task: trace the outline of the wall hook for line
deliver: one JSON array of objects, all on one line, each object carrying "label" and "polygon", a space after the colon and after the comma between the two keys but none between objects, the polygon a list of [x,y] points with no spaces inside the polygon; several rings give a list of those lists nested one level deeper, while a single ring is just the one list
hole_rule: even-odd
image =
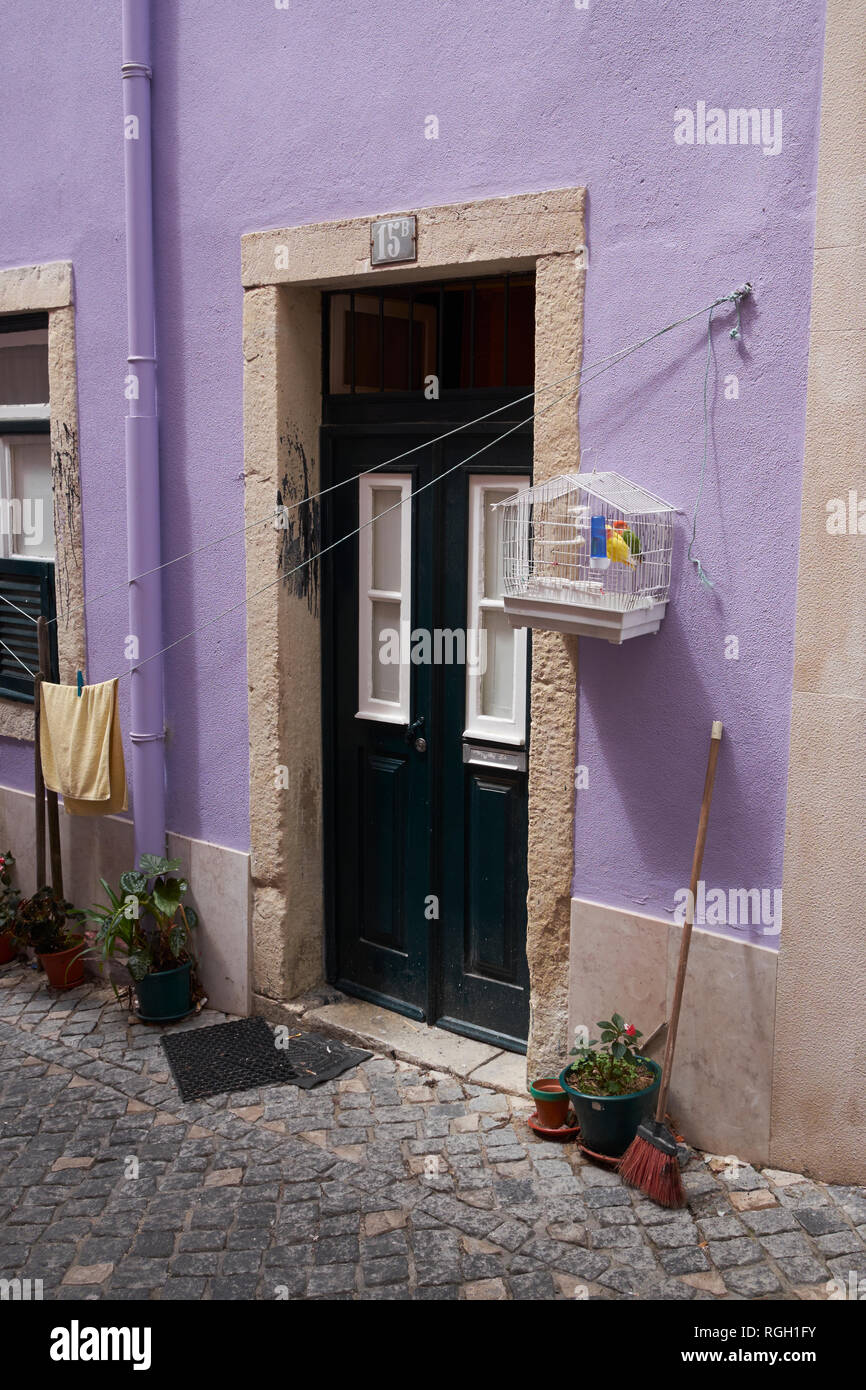
[{"label": "wall hook for line", "polygon": [[77,674],[77,694],[79,698],[81,697],[84,683],[84,679],[82,671],[78,669]]}]

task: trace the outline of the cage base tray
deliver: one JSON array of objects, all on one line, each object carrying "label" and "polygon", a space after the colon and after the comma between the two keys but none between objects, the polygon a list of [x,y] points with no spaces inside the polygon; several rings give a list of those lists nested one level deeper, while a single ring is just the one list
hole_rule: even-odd
[{"label": "cage base tray", "polygon": [[620,644],[627,639],[658,632],[667,604],[663,602],[622,612],[597,605],[558,601],[521,595],[504,597],[504,608],[510,626],[514,628],[528,627],[561,632],[568,634],[601,638],[615,644]]}]

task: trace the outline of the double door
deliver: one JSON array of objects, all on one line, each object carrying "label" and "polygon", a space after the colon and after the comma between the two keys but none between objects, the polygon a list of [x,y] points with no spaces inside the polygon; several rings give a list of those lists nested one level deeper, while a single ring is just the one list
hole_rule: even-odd
[{"label": "double door", "polygon": [[461,462],[492,435],[468,431],[422,448],[383,470],[380,463],[442,433],[444,425],[389,427],[381,421],[363,426],[334,425],[323,429],[323,482],[336,487],[324,499],[323,544],[353,534],[329,553],[323,578],[324,745],[326,778],[326,873],[329,925],[329,976],[341,989],[416,1018],[519,1051],[525,1045],[530,1011],[526,950],[527,733],[528,641],[526,630],[511,630],[503,613],[497,503],[530,481],[531,434],[518,432],[502,438],[475,462]]}]

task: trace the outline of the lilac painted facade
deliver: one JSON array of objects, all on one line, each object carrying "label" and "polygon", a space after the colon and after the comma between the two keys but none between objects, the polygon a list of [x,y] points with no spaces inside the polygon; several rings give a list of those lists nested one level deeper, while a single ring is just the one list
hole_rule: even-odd
[{"label": "lilac painted facade", "polygon": [[[622,471],[680,507],[672,600],[660,634],[618,647],[581,642],[578,758],[589,784],[577,794],[574,894],[645,914],[667,917],[686,878],[703,766],[682,756],[715,717],[727,726],[704,877],[710,887],[781,888],[824,8],[820,0],[792,8],[772,0],[681,6],[595,0],[583,11],[564,0],[494,6],[396,4],[391,0],[313,7],[198,2],[155,6],[153,109],[163,557],[170,557],[243,525],[243,480],[240,234],[252,230],[581,184],[589,195],[585,362],[590,363],[749,279],[756,289],[735,343],[728,308],[715,316],[711,448],[696,549],[717,587],[703,590],[684,558],[701,463],[705,320],[695,320],[585,388],[581,405],[582,466]],[[5,19],[0,161],[4,174],[0,268],[68,258],[74,263],[86,597],[125,582],[124,413],[125,320],[120,22],[116,4],[52,8],[22,0]],[[250,846],[245,620],[240,610],[165,658],[169,829],[243,851]],[[245,597],[241,534],[164,574],[163,632],[168,643]],[[674,110],[755,107],[782,113],[781,148],[676,143]],[[123,587],[88,608],[89,681],[103,680],[125,669],[126,597]],[[31,746],[5,739],[0,746],[0,782],[19,789],[31,786]],[[424,140],[424,118],[438,115],[439,140]],[[724,379],[736,374],[739,398],[725,399]],[[128,681],[122,683],[124,729],[129,729]]]}]

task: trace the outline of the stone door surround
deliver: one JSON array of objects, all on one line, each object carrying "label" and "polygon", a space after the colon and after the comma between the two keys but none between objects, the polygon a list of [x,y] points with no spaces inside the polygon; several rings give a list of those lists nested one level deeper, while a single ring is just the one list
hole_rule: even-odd
[{"label": "stone door surround", "polygon": [[[534,478],[539,482],[579,467],[577,391],[552,405],[569,384],[545,391],[542,386],[576,373],[581,363],[584,287],[585,189],[569,188],[390,213],[417,216],[417,261],[402,267],[370,267],[370,223],[374,216],[257,232],[242,237],[245,471],[245,514],[249,524],[268,514],[279,496],[287,503],[318,491],[321,382],[321,290],[374,288],[377,284],[532,270],[536,278],[536,410],[551,406],[535,423]],[[318,593],[312,573],[285,583],[272,583],[302,540],[316,540],[313,507],[305,518],[307,534],[251,524],[246,541],[253,910],[253,985],[260,1007],[297,996],[322,981],[324,932],[320,655]],[[567,1050],[569,934],[573,848],[577,686],[577,639],[537,631],[533,637],[530,740],[527,947],[531,978],[530,1071],[558,1068]]]}]

